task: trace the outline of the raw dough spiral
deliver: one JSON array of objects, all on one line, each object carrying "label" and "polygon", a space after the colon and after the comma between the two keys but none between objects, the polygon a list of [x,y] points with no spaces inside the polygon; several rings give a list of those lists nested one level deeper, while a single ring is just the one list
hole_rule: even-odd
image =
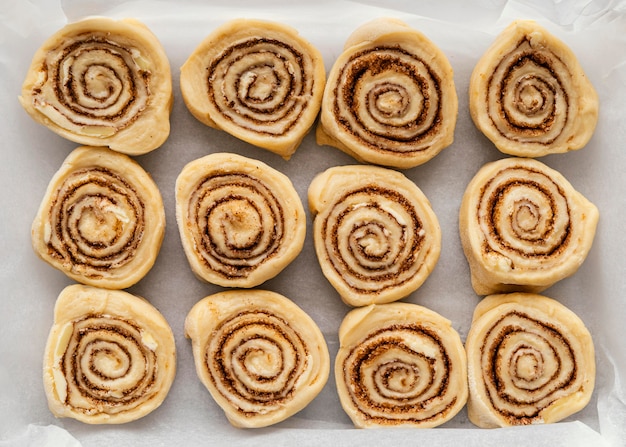
[{"label": "raw dough spiral", "polygon": [[441,247],[441,233],[437,218],[424,194],[413,182],[399,172],[376,166],[341,166],[331,168],[318,175],[309,186],[308,196],[311,212],[315,214],[314,231],[315,248],[322,272],[348,305],[357,306],[394,301],[403,298],[421,286],[434,268],[439,258]]},{"label": "raw dough spiral", "polygon": [[55,304],[54,323],[47,341],[44,360],[44,386],[50,409],[56,417],[70,417],[89,424],[115,424],[133,421],[146,415],[159,407],[167,395],[175,376],[176,364],[175,342],[171,329],[162,315],[145,300],[122,291],[115,291],[80,285],[72,285],[63,290]]},{"label": "raw dough spiral", "polygon": [[246,19],[239,19],[228,22],[214,31],[194,50],[181,69],[181,89],[185,103],[192,114],[200,121],[209,126],[226,131],[240,139],[278,154],[287,159],[291,157],[317,117],[325,83],[325,70],[321,53],[311,44],[302,38],[293,28],[277,23]]},{"label": "raw dough spiral", "polygon": [[504,153],[525,157],[538,157],[553,153],[559,153],[582,148],[590,139],[594,131],[598,116],[598,96],[572,51],[561,41],[532,21],[519,20],[514,22],[501,33],[475,66],[470,82],[469,97],[471,115],[477,127]]},{"label": "raw dough spiral", "polygon": [[38,256],[76,281],[90,285],[113,289],[121,289],[129,287],[144,277],[153,265],[160,249],[165,229],[165,216],[163,204],[158,188],[148,173],[136,162],[127,156],[102,147],[81,147],[74,150],[66,159],[51,181],[32,226],[32,241],[34,249]]},{"label": "raw dough spiral", "polygon": [[21,104],[33,119],[69,140],[85,145],[106,146],[120,152],[133,155],[144,154],[161,146],[170,132],[169,116],[173,97],[169,61],[157,38],[143,24],[131,19],[115,20],[103,17],[95,17],[69,24],[50,37],[35,54],[22,88]]},{"label": "raw dough spiral", "polygon": [[357,29],[348,39],[341,54],[333,66],[328,78],[321,109],[321,119],[317,129],[317,142],[339,148],[360,161],[404,169],[423,164],[452,143],[458,109],[458,104],[451,66],[442,51],[423,35],[400,21],[384,18],[372,21]]},{"label": "raw dough spiral", "polygon": [[185,322],[185,335],[191,339],[197,374],[232,424],[239,427],[262,427],[278,423],[304,408],[323,388],[328,378],[330,366],[329,355],[324,337],[315,323],[305,312],[284,296],[266,290],[241,290],[223,292],[207,297],[196,304],[189,313]]},{"label": "raw dough spiral", "polygon": [[299,197],[288,177],[262,162],[234,154],[215,153],[190,162],[179,175],[176,185],[177,218],[183,247],[193,271],[200,279],[226,287],[253,287],[277,275],[300,253],[304,242],[306,230],[306,217]]},{"label": "raw dough spiral", "polygon": [[373,305],[353,310],[344,319],[339,330],[340,348],[335,361],[335,375],[338,392],[343,408],[358,428],[366,428],[391,426],[434,427],[444,423],[454,417],[464,406],[468,397],[466,358],[464,348],[458,333],[453,329],[449,321],[429,309],[411,303],[392,303],[381,305]]},{"label": "raw dough spiral", "polygon": [[493,293],[514,291],[539,292],[560,280],[573,274],[583,262],[592,246],[599,215],[597,208],[583,196],[559,173],[535,159],[509,158],[489,163],[479,170],[466,189],[460,209],[460,232],[463,248],[470,265],[472,284],[477,294],[484,295]]},{"label": "raw dough spiral", "polygon": [[492,295],[483,299],[475,310],[472,324],[466,342],[470,396],[468,402],[468,414],[471,421],[478,426],[486,428],[556,422],[580,410],[589,402],[595,384],[595,363],[593,341],[583,322],[575,314],[555,300],[535,294],[516,293],[507,295]]}]

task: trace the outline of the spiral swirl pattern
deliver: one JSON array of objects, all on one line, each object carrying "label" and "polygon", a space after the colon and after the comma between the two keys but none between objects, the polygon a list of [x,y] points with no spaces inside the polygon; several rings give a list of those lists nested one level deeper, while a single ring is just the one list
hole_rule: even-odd
[{"label": "spiral swirl pattern", "polygon": [[122,267],[132,260],[145,230],[144,207],[138,192],[119,175],[109,169],[96,168],[78,170],[69,175],[59,189],[49,214],[51,232],[48,244],[52,256],[61,262],[70,264],[72,269],[92,278],[99,278],[105,272]]},{"label": "spiral swirl pattern", "polygon": [[290,182],[285,176],[260,162],[231,154],[212,154],[189,164],[179,176],[177,197],[181,226],[181,237],[194,271],[204,280],[227,286],[253,286],[278,273],[301,249],[305,232],[304,211],[298,196]]},{"label": "spiral swirl pattern", "polygon": [[40,105],[50,107],[74,127],[92,126],[112,129],[103,131],[111,134],[130,125],[141,113],[146,108],[149,96],[150,72],[144,70],[138,65],[133,56],[132,51],[107,38],[106,33],[94,33],[88,38],[78,41],[58,50],[56,57],[48,63],[50,80],[54,84],[46,88],[56,95],[51,99],[47,94]]},{"label": "spiral swirl pattern", "polygon": [[565,45],[532,22],[518,21],[503,32],[477,65],[472,76],[470,90],[470,110],[476,124],[496,145],[501,151],[512,155],[533,157],[580,148],[590,139],[597,119],[597,96],[594,89],[585,77],[575,57]]},{"label": "spiral swirl pattern", "polygon": [[415,255],[421,251],[424,240],[424,230],[417,212],[403,196],[392,190],[374,187],[353,190],[347,195],[339,197],[335,207],[323,224],[322,229],[326,250],[335,270],[341,273],[347,283],[357,283],[356,290],[360,293],[373,293],[403,284],[414,276],[421,266],[415,262]]},{"label": "spiral swirl pattern", "polygon": [[[332,169],[318,179],[309,192],[310,200],[315,208],[314,191],[323,188],[332,192],[332,197],[323,198],[325,202],[316,217],[315,228],[316,247],[318,258],[327,277],[340,293],[345,301],[353,305],[387,302],[398,299],[419,287],[431,271],[438,258],[440,238],[438,223],[426,199],[418,188],[405,177],[392,174],[383,168],[364,167],[369,174],[359,174],[363,167],[352,166]],[[340,187],[329,186],[343,173],[347,176]],[[404,183],[405,189],[393,180]]]},{"label": "spiral swirl pattern", "polygon": [[321,55],[318,50],[299,36],[295,30],[281,24],[252,20],[234,20],[217,29],[200,44],[181,69],[181,87],[186,105],[196,118],[210,126],[222,129],[247,142],[268,149],[289,159],[313,123],[319,110],[325,81],[325,72]]},{"label": "spiral swirl pattern", "polygon": [[470,331],[467,344],[470,381],[470,419],[479,425],[495,426],[522,425],[555,421],[577,411],[586,403],[593,387],[594,365],[591,338],[580,320],[559,304],[539,295],[516,294],[512,297],[491,296],[494,306],[497,301],[500,307],[483,314]]},{"label": "spiral swirl pattern", "polygon": [[298,333],[290,327],[288,322],[277,316],[261,312],[250,312],[239,315],[221,325],[213,336],[206,353],[207,367],[217,389],[244,414],[253,414],[274,411],[290,400],[296,384],[304,372],[309,368],[307,348]]},{"label": "spiral swirl pattern", "polygon": [[[530,159],[505,159],[485,166],[468,186],[461,209],[461,232],[467,254],[474,274],[480,282],[485,282],[482,293],[493,293],[508,284],[543,288],[572,273],[582,262],[592,244],[597,218],[597,209],[583,197],[557,172],[540,163]],[[478,273],[479,264],[495,278],[481,278],[486,275]],[[536,292],[541,289],[528,289]]]},{"label": "spiral swirl pattern", "polygon": [[343,327],[348,324],[358,335],[351,335],[346,328],[344,336],[340,335],[341,345],[335,367],[339,392],[343,407],[357,427],[395,426],[402,425],[422,427],[434,427],[452,418],[465,404],[467,398],[465,356],[460,338],[445,319],[421,307],[404,303],[394,303],[359,309],[347,316]]},{"label": "spiral swirl pattern", "polygon": [[33,245],[37,253],[45,260],[71,277],[82,283],[109,288],[125,288],[135,283],[147,273],[154,263],[163,237],[165,220],[163,206],[158,189],[150,177],[138,164],[128,157],[103,148],[81,147],[72,152],[51,182],[33,225]]},{"label": "spiral swirl pattern", "polygon": [[282,135],[288,132],[298,121],[309,103],[304,99],[311,96],[314,81],[311,75],[313,68],[311,62],[300,51],[284,42],[274,39],[253,38],[232,45],[222,52],[208,68],[208,93],[216,108],[222,116],[243,128],[266,135]]},{"label": "spiral swirl pattern", "polygon": [[483,193],[479,200],[480,205],[478,212],[480,227],[487,230],[490,237],[486,239],[487,249],[502,254],[513,263],[514,268],[542,269],[546,263],[552,263],[553,259],[559,257],[571,241],[572,233],[571,213],[566,194],[560,185],[542,171],[526,168],[511,168],[501,172],[482,189]]},{"label": "spiral swirl pattern", "polygon": [[489,83],[487,97],[489,115],[500,133],[509,139],[520,142],[535,142],[549,146],[563,133],[570,118],[571,101],[566,92],[567,81],[560,78],[561,74],[567,72],[567,68],[559,58],[549,51],[536,51],[531,48],[529,40],[527,39],[519,43],[517,48],[500,61]]},{"label": "spiral swirl pattern", "polygon": [[90,315],[73,323],[73,330],[61,362],[61,370],[65,377],[68,385],[68,392],[64,403],[77,411],[91,413],[95,407],[100,411],[114,414],[118,411],[125,411],[151,398],[156,379],[156,354],[142,343],[141,329],[132,322],[107,315]]},{"label": "spiral swirl pattern", "polygon": [[441,80],[423,60],[412,54],[399,48],[390,47],[372,49],[357,53],[345,64],[338,77],[337,94],[334,104],[334,111],[338,120],[348,132],[355,134],[363,143],[374,149],[405,153],[424,150],[430,147],[431,136],[438,133],[443,122],[441,100]]},{"label": "spiral swirl pattern", "polygon": [[35,56],[22,90],[21,103],[33,118],[66,138],[79,143],[107,147],[128,154],[143,154],[160,146],[169,134],[169,115],[172,97],[171,78],[169,63],[157,39],[144,25],[132,20],[115,21],[107,18],[90,18],[68,25],[49,38]]},{"label": "spiral swirl pattern", "polygon": [[50,407],[55,415],[74,418],[87,423],[123,423],[142,417],[159,406],[167,394],[175,375],[175,350],[172,332],[161,314],[144,300],[122,291],[114,291],[79,285],[66,287],[59,297],[55,309],[55,323],[49,335],[46,351],[44,370],[44,384]]},{"label": "spiral swirl pattern", "polygon": [[286,298],[272,292],[254,289],[250,291],[232,291],[213,295],[202,300],[190,311],[185,324],[186,333],[192,339],[197,370],[200,377],[234,426],[257,427],[270,425],[284,419],[303,408],[321,390],[327,379],[329,367],[328,353],[323,336],[313,321],[305,313]]},{"label": "spiral swirl pattern", "polygon": [[[457,99],[452,76],[452,70],[444,54],[422,35],[404,25],[395,24],[396,30],[388,35],[376,29],[371,32],[382,34],[373,39],[370,35],[362,42],[353,42],[336,62],[329,76],[322,109],[322,130],[332,137],[328,140],[318,133],[318,142],[333,145],[364,161],[382,165],[403,168],[412,167],[427,161],[452,142],[457,110]],[[375,26],[377,22],[372,22],[364,27]]]},{"label": "spiral swirl pattern", "polygon": [[190,199],[189,208],[193,213],[191,220],[197,223],[196,244],[209,268],[226,277],[245,277],[262,262],[276,255],[284,236],[284,221],[283,210],[277,197],[261,182],[249,176],[224,174],[211,177],[201,183]]}]

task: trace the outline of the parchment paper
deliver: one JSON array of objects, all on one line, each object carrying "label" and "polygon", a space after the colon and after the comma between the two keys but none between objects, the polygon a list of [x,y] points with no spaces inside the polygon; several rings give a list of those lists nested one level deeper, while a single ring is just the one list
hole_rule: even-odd
[{"label": "parchment paper", "polygon": [[[402,441],[416,445],[517,446],[624,446],[626,414],[626,349],[622,343],[626,316],[626,265],[622,251],[626,243],[625,177],[626,63],[626,0],[613,0],[334,1],[326,0],[206,1],[42,0],[4,0],[0,9],[0,185],[0,253],[0,446],[27,445],[232,445],[396,445]],[[571,46],[599,94],[601,105],[600,119],[593,140],[581,151],[545,157],[541,160],[564,174],[571,184],[599,207],[601,215],[594,246],[580,271],[544,292],[569,307],[584,320],[594,339],[597,356],[597,383],[591,403],[582,411],[557,424],[496,430],[477,429],[468,420],[465,410],[443,426],[430,430],[356,430],[340,406],[332,376],[322,393],[302,412],[274,427],[256,430],[233,429],[195,375],[190,343],[183,336],[183,321],[192,304],[221,288],[198,282],[189,268],[180,243],[174,215],[174,183],[184,164],[211,152],[229,151],[264,161],[290,176],[306,207],[306,190],[314,175],[330,166],[357,163],[334,148],[317,146],[311,133],[289,162],[197,122],[185,108],[178,88],[179,68],[200,41],[219,24],[238,17],[256,17],[290,24],[322,51],[328,71],[350,33],[360,24],[380,16],[396,17],[427,34],[446,53],[454,69],[460,106],[454,144],[424,165],[404,172],[428,195],[442,227],[442,252],[437,267],[423,286],[404,300],[426,306],[449,318],[464,340],[478,299],[471,288],[468,269],[458,237],[458,209],[464,188],[483,163],[504,157],[471,123],[467,102],[467,88],[472,67],[500,31],[515,18],[533,18]],[[54,301],[62,289],[73,282],[35,257],[30,244],[30,225],[49,181],[69,152],[77,146],[32,121],[18,104],[17,96],[34,52],[48,36],[68,22],[90,15],[106,15],[114,18],[135,17],[149,26],[162,42],[172,65],[175,95],[170,138],[159,150],[136,158],[155,179],[163,194],[168,225],[160,256],[150,274],[128,291],[148,298],[167,318],[177,338],[178,375],[164,404],[144,419],[120,426],[91,426],[67,419],[55,419],[47,407],[41,376],[43,350],[52,319]],[[307,240],[300,256],[282,274],[260,286],[286,295],[310,314],[322,329],[333,358],[338,346],[337,329],[348,309],[321,273],[314,254],[309,214]]]}]

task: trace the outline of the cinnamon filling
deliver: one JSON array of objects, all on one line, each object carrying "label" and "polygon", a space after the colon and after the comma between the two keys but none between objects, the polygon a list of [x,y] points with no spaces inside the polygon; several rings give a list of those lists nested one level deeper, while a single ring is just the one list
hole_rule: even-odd
[{"label": "cinnamon filling", "polygon": [[398,46],[370,48],[355,54],[344,66],[334,89],[335,100],[333,106],[334,117],[344,130],[352,134],[373,150],[408,156],[412,153],[427,150],[430,146],[431,142],[440,132],[443,119],[441,81],[439,77],[428,64],[417,56]]},{"label": "cinnamon filling", "polygon": [[566,64],[555,54],[547,50],[537,50],[531,47],[529,38],[525,37],[519,43],[515,49],[505,56],[494,70],[489,79],[485,100],[489,105],[488,110],[493,125],[503,137],[520,142],[531,142],[543,145],[549,145],[555,142],[564,131],[568,124],[571,106],[568,91],[570,81]]},{"label": "cinnamon filling", "polygon": [[481,361],[487,396],[492,407],[513,425],[525,425],[541,422],[541,412],[558,399],[574,391],[579,384],[577,359],[568,341],[555,325],[535,319],[523,312],[511,311],[495,322],[485,336],[485,342],[481,349]]},{"label": "cinnamon filling", "polygon": [[207,68],[207,92],[208,96],[222,116],[240,127],[262,134],[279,136],[287,133],[298,124],[300,117],[308,107],[308,100],[312,95],[315,80],[311,77],[312,61],[296,48],[281,40],[261,38],[253,38],[230,45],[215,58]]},{"label": "cinnamon filling", "polygon": [[284,210],[281,202],[261,180],[242,173],[235,174],[218,173],[200,182],[189,201],[189,219],[191,223],[198,253],[207,268],[227,278],[246,277],[262,264],[277,255],[281,249],[285,233]]},{"label": "cinnamon filling", "polygon": [[[394,324],[371,333],[354,347],[346,358],[343,365],[344,377],[354,406],[364,418],[381,425],[397,425],[409,422],[420,423],[443,418],[454,406],[458,398],[451,391],[451,376],[455,374],[455,368],[439,335],[430,329],[416,324]],[[429,346],[421,351],[414,346]]]},{"label": "cinnamon filling", "polygon": [[309,350],[300,336],[287,321],[269,311],[258,310],[240,313],[224,321],[214,332],[205,351],[205,364],[209,371],[209,377],[218,391],[241,413],[251,417],[280,407],[291,400],[296,392],[298,380],[310,366],[308,362]]},{"label": "cinnamon filling", "polygon": [[[336,200],[333,212],[323,221],[322,232],[328,258],[335,270],[351,288],[359,293],[378,293],[387,288],[397,287],[410,280],[421,267],[419,260],[425,257],[429,253],[423,253],[425,244],[424,229],[417,211],[406,197],[396,191],[371,185],[349,192]],[[352,279],[368,282],[367,287],[359,287]]]},{"label": "cinnamon filling", "polygon": [[144,203],[136,190],[118,174],[106,168],[89,168],[76,171],[69,175],[59,188],[52,202],[48,216],[52,233],[47,243],[49,255],[90,277],[98,277],[103,272],[122,267],[133,259],[136,251],[142,240],[145,225],[144,218]]},{"label": "cinnamon filling", "polygon": [[68,389],[64,404],[71,406],[73,410],[89,414],[98,413],[117,413],[130,410],[154,397],[158,372],[156,360],[156,353],[142,343],[141,330],[134,322],[109,315],[93,314],[84,317],[74,322],[74,329],[64,353],[58,364],[68,384]]},{"label": "cinnamon filling", "polygon": [[[116,132],[132,124],[148,106],[150,94],[149,86],[151,74],[136,63],[132,53],[125,45],[114,41],[108,36],[102,33],[87,33],[73,37],[73,42],[49,55],[41,68],[46,74],[46,83],[33,88],[33,99],[36,108],[62,127],[75,126],[79,129],[92,127],[97,128],[113,128]],[[62,121],[57,115],[63,116]]]}]

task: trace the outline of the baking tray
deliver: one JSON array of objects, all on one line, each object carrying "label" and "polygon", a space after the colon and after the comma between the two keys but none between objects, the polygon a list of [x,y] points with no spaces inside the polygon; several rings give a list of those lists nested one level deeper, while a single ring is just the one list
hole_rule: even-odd
[{"label": "baking tray", "polygon": [[[621,251],[626,244],[624,196],[626,188],[624,143],[626,139],[626,1],[450,0],[436,2],[382,1],[205,1],[35,0],[5,2],[0,15],[1,192],[0,278],[4,290],[0,299],[0,445],[58,445],[64,438],[68,445],[222,445],[339,445],[362,444],[393,445],[400,443],[481,446],[509,444],[523,446],[624,445],[626,413],[626,349],[622,343],[626,308],[626,265]],[[428,196],[442,226],[442,253],[435,270],[423,286],[404,300],[423,305],[447,317],[465,340],[473,310],[480,298],[473,293],[458,234],[458,210],[464,188],[483,163],[504,157],[474,126],[469,116],[467,90],[472,67],[501,30],[515,18],[535,19],[572,48],[599,94],[601,108],[597,129],[590,143],[582,150],[540,159],[563,174],[575,187],[598,206],[601,216],[593,248],[579,272],[543,292],[579,314],[595,339],[598,381],[591,402],[584,410],[557,424],[492,430],[477,429],[469,422],[465,410],[443,426],[430,430],[355,430],[340,406],[332,374],[324,390],[308,407],[286,421],[265,429],[244,430],[231,427],[195,374],[190,343],[183,334],[184,316],[199,299],[223,289],[197,281],[191,272],[183,252],[175,222],[174,183],[185,163],[212,152],[228,151],[261,160],[290,176],[306,208],[307,187],[314,176],[329,167],[357,162],[334,148],[316,145],[312,132],[289,161],[198,123],[185,108],[178,88],[179,68],[203,37],[230,18],[249,17],[288,23],[321,50],[328,71],[350,33],[362,23],[383,16],[399,18],[427,35],[446,53],[454,69],[460,109],[453,144],[428,163],[405,172]],[[147,298],[165,315],[175,333],[178,357],[176,381],[162,406],[141,420],[118,426],[91,426],[69,419],[56,419],[47,408],[41,376],[43,350],[52,321],[54,301],[62,289],[73,282],[37,258],[30,246],[30,225],[50,179],[75,145],[32,121],[16,100],[33,53],[47,37],[67,23],[91,15],[103,15],[115,18],[134,17],[145,23],[159,37],[171,62],[175,94],[170,137],[160,149],[135,159],[153,176],[163,195],[168,226],[161,251],[153,270],[129,291]],[[312,217],[308,213],[307,238],[303,251],[287,269],[261,286],[289,297],[313,317],[325,335],[332,359],[338,348],[337,329],[348,309],[322,275],[315,256],[311,234]]]}]

